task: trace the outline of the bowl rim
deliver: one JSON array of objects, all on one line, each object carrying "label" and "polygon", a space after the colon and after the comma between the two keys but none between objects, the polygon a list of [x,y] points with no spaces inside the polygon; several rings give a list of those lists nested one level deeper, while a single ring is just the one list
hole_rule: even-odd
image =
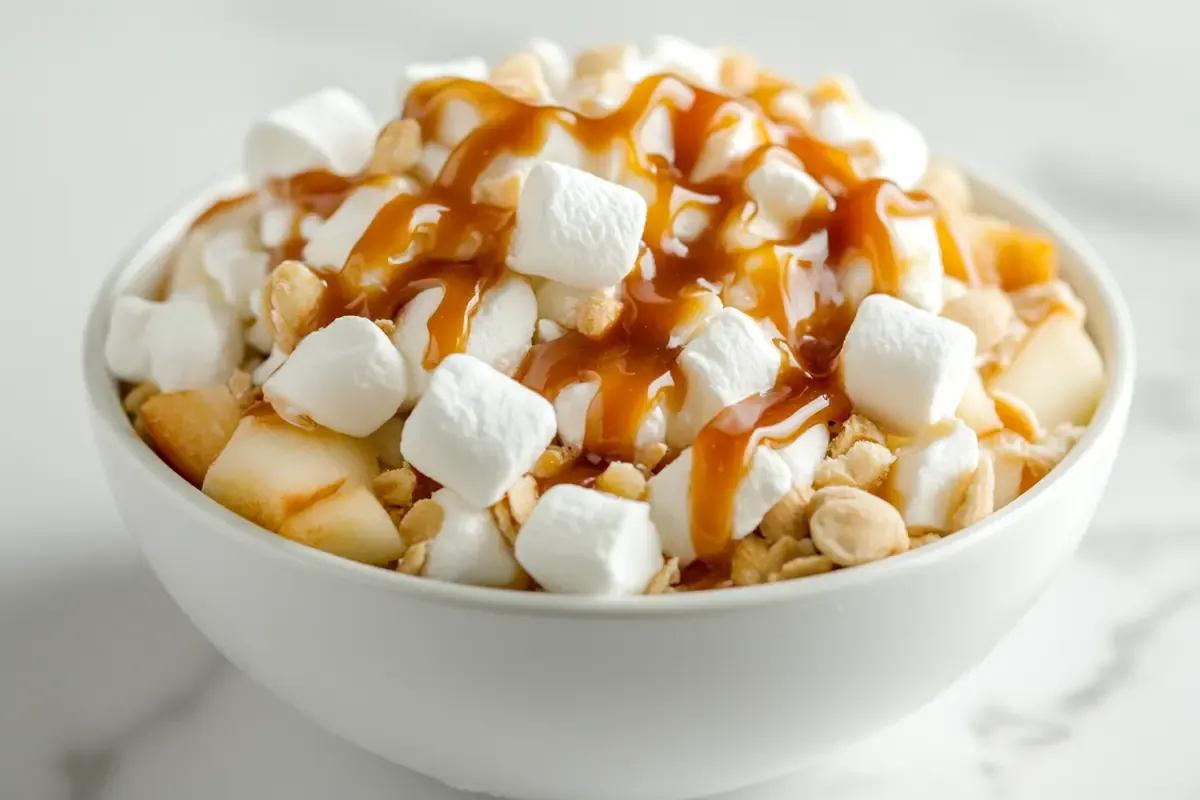
[{"label": "bowl rim", "polygon": [[241,175],[210,183],[137,238],[121,255],[91,300],[82,343],[84,382],[94,425],[102,425],[125,454],[145,470],[146,478],[209,523],[214,532],[267,555],[339,578],[429,602],[444,603],[495,612],[516,611],[538,615],[581,615],[608,617],[656,617],[718,612],[794,601],[882,580],[956,555],[1034,514],[1039,506],[1057,501],[1063,476],[1090,455],[1111,426],[1120,425],[1131,402],[1135,370],[1135,345],[1131,315],[1117,281],[1085,237],[1059,213],[1030,192],[993,177],[985,170],[963,166],[969,182],[1018,207],[1074,254],[1106,313],[1112,332],[1110,357],[1105,360],[1108,387],[1083,437],[1050,474],[1006,507],[962,531],[921,548],[869,564],[797,580],[719,590],[651,596],[600,597],[521,592],[457,584],[406,575],[356,562],[286,539],[229,511],[178,475],[133,433],[105,364],[104,341],[113,300],[146,272],[146,267],[176,242],[178,231],[212,199],[245,186]]}]

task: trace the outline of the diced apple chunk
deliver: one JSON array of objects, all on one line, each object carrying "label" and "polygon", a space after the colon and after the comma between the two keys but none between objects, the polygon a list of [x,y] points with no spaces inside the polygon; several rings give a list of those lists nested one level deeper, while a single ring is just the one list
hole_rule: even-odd
[{"label": "diced apple chunk", "polygon": [[970,242],[972,259],[980,275],[990,282],[997,282],[1006,292],[1053,280],[1057,273],[1057,252],[1053,242],[1040,234],[1020,228],[1000,219],[982,216],[971,216],[966,226]]},{"label": "diced apple chunk", "polygon": [[241,415],[239,404],[226,386],[214,386],[200,389],[153,395],[140,406],[139,413],[154,448],[167,463],[187,480],[198,487],[203,483],[205,475],[237,428]]},{"label": "diced apple chunk", "polygon": [[1104,391],[1104,367],[1100,354],[1077,318],[1069,314],[1058,312],[1050,315],[1032,331],[1010,365],[991,380],[989,388],[993,391],[1017,399],[1033,413],[1041,429],[1052,430],[1064,422],[1087,425]]},{"label": "diced apple chunk", "polygon": [[369,488],[362,486],[347,486],[288,518],[279,530],[280,535],[303,544],[349,559],[376,566],[383,566],[400,558],[403,554],[404,544],[394,523]]},{"label": "diced apple chunk", "polygon": [[992,400],[988,395],[977,372],[973,372],[968,382],[955,415],[975,431],[979,437],[999,430],[1004,427]]},{"label": "diced apple chunk", "polygon": [[368,441],[349,437],[323,429],[305,430],[293,426],[272,415],[253,415],[243,418],[227,445],[209,469],[203,484],[203,491],[230,510],[270,530],[278,531],[288,518],[344,487],[368,486],[379,470],[375,454]]}]

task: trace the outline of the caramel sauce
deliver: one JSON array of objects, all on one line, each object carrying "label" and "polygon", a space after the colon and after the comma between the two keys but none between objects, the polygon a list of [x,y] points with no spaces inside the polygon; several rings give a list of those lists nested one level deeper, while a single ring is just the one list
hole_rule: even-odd
[{"label": "caramel sauce", "polygon": [[[488,84],[450,78],[420,83],[408,95],[403,116],[419,121],[425,141],[434,139],[453,100],[468,102],[484,120],[451,153],[437,178],[419,194],[400,194],[384,206],[356,244],[342,270],[321,272],[328,291],[320,326],[343,314],[390,318],[421,291],[439,286],[445,293],[428,324],[427,369],[464,347],[481,296],[502,277],[514,213],[483,201],[475,192],[497,159],[531,158],[564,134],[580,146],[594,172],[639,188],[649,205],[639,264],[622,285],[623,317],[603,339],[593,340],[575,331],[530,349],[515,378],[551,400],[570,383],[594,380],[599,388],[588,410],[584,446],[590,455],[545,484],[568,482],[590,485],[610,459],[633,459],[639,426],[657,403],[677,410],[687,389],[677,363],[681,345],[676,332],[697,316],[705,292],[727,293],[736,285],[749,290],[752,317],[771,321],[780,333],[782,368],[775,388],[723,410],[700,432],[694,443],[690,500],[695,550],[704,559],[717,563],[730,551],[734,496],[758,445],[788,443],[810,426],[844,419],[850,409],[836,378],[836,360],[853,314],[838,288],[837,268],[851,258],[865,257],[872,264],[878,290],[897,292],[905,268],[888,221],[897,217],[935,215],[948,274],[970,277],[970,266],[932,199],[858,174],[864,152],[824,143],[793,121],[772,120],[783,131],[782,143],[835,198],[835,208],[819,210],[778,238],[744,251],[728,251],[722,234],[728,223],[752,219],[757,210],[743,188],[745,178],[771,144],[720,176],[698,183],[689,179],[711,133],[734,119],[729,104],[739,103],[768,117],[774,97],[789,87],[781,82],[765,85],[741,100],[689,86],[661,74],[635,85],[626,102],[607,116],[591,117],[561,107],[532,105],[509,97]],[[307,172],[267,188],[308,212],[327,216],[363,180]],[[640,124],[659,107],[671,116],[674,159],[642,154],[635,144]],[[675,224],[683,211],[705,212],[711,222],[696,238],[685,242],[676,235]],[[828,235],[829,261],[812,258],[813,236]]]}]

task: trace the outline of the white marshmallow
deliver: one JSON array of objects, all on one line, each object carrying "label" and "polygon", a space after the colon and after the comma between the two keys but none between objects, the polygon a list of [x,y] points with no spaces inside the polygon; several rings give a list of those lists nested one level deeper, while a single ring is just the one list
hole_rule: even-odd
[{"label": "white marshmallow", "polygon": [[134,295],[126,295],[115,298],[105,342],[105,358],[109,371],[122,381],[139,382],[148,380],[150,371],[150,351],[146,337],[146,329],[158,304]]},{"label": "white marshmallow", "polygon": [[668,343],[668,347],[673,348],[685,346],[701,333],[715,314],[724,307],[721,298],[713,292],[704,291],[692,296],[691,313],[677,323],[672,330]]},{"label": "white marshmallow", "polygon": [[488,68],[485,60],[477,55],[466,58],[442,62],[420,62],[407,65],[404,69],[404,78],[410,84],[441,78],[462,78],[477,81],[485,81],[488,76]]},{"label": "white marshmallow", "polygon": [[691,172],[691,181],[699,183],[711,180],[725,173],[768,141],[768,133],[761,119],[747,107],[732,101],[724,105],[714,117],[713,127],[706,140]]},{"label": "white marshmallow", "polygon": [[356,244],[380,210],[397,195],[409,187],[404,181],[394,181],[384,185],[366,185],[355,189],[317,230],[304,247],[302,258],[307,264],[314,267],[341,270]]},{"label": "white marshmallow", "polygon": [[678,37],[661,35],[654,38],[647,62],[648,72],[676,74],[706,88],[714,88],[719,85],[722,58],[715,50],[703,47]]},{"label": "white marshmallow", "polygon": [[224,302],[245,317],[254,316],[254,310],[251,301],[253,292],[261,289],[268,272],[269,257],[267,253],[248,246],[245,234],[239,228],[217,232],[206,241],[201,258],[206,273],[220,289]]},{"label": "white marshmallow", "polygon": [[929,156],[928,147],[918,129],[897,114],[874,109],[857,99],[850,103],[837,101],[820,104],[814,111],[811,122],[812,130],[821,138],[840,147],[859,142],[868,142],[876,154],[869,176],[887,179],[907,190],[914,188],[927,171]]},{"label": "white marshmallow", "polygon": [[344,316],[303,338],[290,356],[263,385],[264,398],[285,418],[292,420],[306,418],[334,431],[356,437],[367,437],[396,413],[407,392],[405,363],[384,332],[371,321],[358,316]]},{"label": "white marshmallow", "polygon": [[[519,276],[509,275],[484,293],[472,318],[466,344],[466,353],[479,359],[506,375],[513,375],[531,346],[537,317],[537,304],[533,291],[525,280]],[[409,404],[414,403],[425,392],[430,372],[423,364],[429,343],[428,323],[444,298],[444,288],[434,287],[422,291],[408,303],[396,318],[396,329],[392,336],[393,343],[405,357],[409,372]]]},{"label": "white marshmallow", "polygon": [[517,478],[529,471],[555,435],[556,425],[553,407],[548,401],[474,357],[463,354],[453,354],[445,358],[431,376],[427,389],[405,424],[401,444],[402,455],[414,468],[459,494],[468,503],[481,509],[499,501]]},{"label": "white marshmallow", "polygon": [[325,220],[320,216],[314,213],[307,213],[301,220],[299,230],[300,238],[306,242],[312,239],[320,228],[325,224]]},{"label": "white marshmallow", "polygon": [[[753,170],[747,178],[746,190],[759,209],[756,217],[761,216],[778,226],[786,226],[803,219],[820,202],[828,202],[829,194],[802,167],[782,158],[764,158],[763,162]],[[767,238],[781,238],[776,235]]]},{"label": "white marshmallow", "polygon": [[604,596],[618,596],[642,593],[663,563],[659,536],[651,519],[648,504],[569,484],[553,486],[542,496],[528,520],[523,524],[515,546],[517,560],[534,579],[550,592]]},{"label": "white marshmallow", "polygon": [[[554,401],[559,438],[566,447],[582,448],[586,433],[588,410],[599,389],[599,381],[593,380],[571,383],[560,390]],[[642,419],[635,437],[634,448],[639,450],[664,441],[667,427],[667,416],[662,404],[656,404]]]},{"label": "white marshmallow", "polygon": [[648,112],[635,129],[634,138],[640,160],[655,155],[661,156],[669,163],[673,163],[675,158],[673,126],[669,109],[663,105],[659,105]]},{"label": "white marshmallow", "polygon": [[269,353],[266,359],[256,367],[251,376],[253,384],[257,386],[261,386],[281,367],[288,357],[288,353],[277,346],[274,346],[269,349]]},{"label": "white marshmallow", "polygon": [[541,142],[536,152],[529,154],[502,153],[497,155],[480,175],[473,189],[473,199],[477,202],[484,202],[484,188],[514,176],[523,186],[534,167],[547,162],[581,169],[592,160],[590,154],[569,129],[556,120],[551,120],[544,123]]},{"label": "white marshmallow", "polygon": [[899,288],[899,298],[934,314],[940,314],[943,304],[943,287],[944,269],[936,224],[934,217],[893,217],[890,223],[894,240],[901,255],[904,269]]},{"label": "white marshmallow", "polygon": [[265,248],[274,248],[282,246],[290,237],[294,216],[294,211],[290,206],[276,205],[264,209],[259,221],[259,239]]},{"label": "white marshmallow", "polygon": [[326,88],[274,111],[264,120],[254,125],[246,138],[244,150],[244,168],[251,182],[257,184],[270,177],[282,177],[303,171],[323,168],[339,174],[350,175],[360,171],[373,152],[378,128],[367,109],[353,96],[341,89]]},{"label": "white marshmallow", "polygon": [[418,163],[414,169],[418,177],[425,183],[433,183],[440,174],[451,154],[451,149],[435,142],[427,142],[423,148]]},{"label": "white marshmallow", "polygon": [[506,587],[514,585],[521,578],[521,569],[499,529],[490,510],[474,508],[449,489],[442,488],[430,497],[442,508],[443,520],[439,532],[430,542],[422,576],[449,582],[481,586]]},{"label": "white marshmallow", "polygon": [[769,335],[751,318],[737,309],[726,307],[712,315],[704,329],[683,348],[678,362],[686,378],[687,388],[684,402],[670,432],[670,443],[677,448],[690,444],[698,432],[723,409],[757,393],[772,389],[781,364],[781,352]]},{"label": "white marshmallow", "polygon": [[841,355],[841,375],[844,388],[855,408],[895,433],[912,435],[955,412],[974,367],[975,337],[971,330],[956,322],[936,316],[888,295],[875,294],[867,297],[859,306],[844,343]]},{"label": "white marshmallow", "polygon": [[812,487],[817,467],[824,459],[830,443],[829,431],[826,425],[818,423],[813,425],[791,442],[774,450],[784,462],[790,471],[792,488],[806,489]]},{"label": "white marshmallow", "polygon": [[146,326],[145,337],[149,352],[149,379],[165,393],[212,386],[226,382],[241,361],[243,353],[242,323],[237,313],[223,305],[213,304],[197,298],[180,297],[156,305]]},{"label": "white marshmallow", "polygon": [[543,343],[555,340],[562,337],[566,332],[565,328],[553,320],[549,319],[539,319],[536,324],[535,331],[535,342],[539,343]]},{"label": "white marshmallow", "polygon": [[[690,490],[694,456],[690,446],[648,482],[651,516],[661,536],[664,552],[687,563],[696,557],[692,539]],[[766,514],[792,487],[792,475],[787,465],[777,452],[764,445],[755,450],[750,467],[738,486],[734,499],[732,527],[732,538],[736,540],[746,537],[759,525]]]},{"label": "white marshmallow", "polygon": [[609,182],[576,168],[543,161],[532,168],[521,192],[516,217],[517,221],[507,260],[509,267],[515,271],[548,278],[582,288],[604,288],[620,282],[635,266],[647,212],[646,202],[636,191]]},{"label": "white marshmallow", "polygon": [[886,489],[901,512],[906,526],[920,530],[949,531],[952,515],[961,499],[967,481],[979,463],[979,447],[975,432],[958,419],[944,426],[940,425],[900,448],[890,470]]},{"label": "white marshmallow", "polygon": [[435,138],[437,142],[451,149],[455,147],[471,134],[482,122],[482,116],[471,103],[459,98],[451,98],[444,103],[440,109]]},{"label": "white marshmallow", "polygon": [[540,64],[542,69],[543,77],[553,97],[558,98],[564,98],[572,69],[564,49],[556,42],[539,37],[531,39],[526,46],[526,50],[534,55]]}]

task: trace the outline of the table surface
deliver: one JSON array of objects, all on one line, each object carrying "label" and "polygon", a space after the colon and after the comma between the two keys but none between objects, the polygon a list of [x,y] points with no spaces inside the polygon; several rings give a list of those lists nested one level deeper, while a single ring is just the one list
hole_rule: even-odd
[{"label": "table surface", "polygon": [[368,99],[381,115],[394,113],[399,70],[407,60],[475,53],[495,57],[537,31],[573,44],[667,31],[756,50],[768,64],[801,77],[835,69],[855,75],[870,97],[910,115],[941,153],[989,166],[1034,189],[1074,220],[1113,263],[1138,324],[1140,379],[1127,439],[1095,524],[1077,555],[1030,614],[983,665],[915,716],[784,781],[731,795],[739,800],[782,798],[1199,798],[1200,772],[1193,736],[1200,719],[1200,540],[1192,507],[1200,474],[1200,387],[1194,307],[1200,296],[1200,162],[1194,138],[1200,118],[1200,63],[1192,35],[1200,12],[1170,0],[1066,2],[924,0],[813,4],[771,2],[719,3],[471,3],[446,0],[427,7],[361,0],[217,0],[186,4],[122,0],[106,3],[10,3],[0,30],[0,96],[7,101],[0,178],[0,250],[7,275],[0,324],[8,374],[0,439],[0,796],[8,798],[294,798],[465,798],[364,753],[318,729],[225,663],[187,622],[148,572],[117,518],[90,441],[78,369],[81,320],[90,295],[131,239],[174,201],[235,165],[243,131],[263,111],[325,83],[338,83]]}]

